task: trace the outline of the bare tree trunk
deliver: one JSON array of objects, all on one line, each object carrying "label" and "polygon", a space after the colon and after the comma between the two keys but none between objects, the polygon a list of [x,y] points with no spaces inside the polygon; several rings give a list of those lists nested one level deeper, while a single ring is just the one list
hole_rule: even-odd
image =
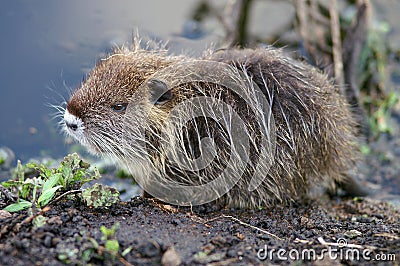
[{"label": "bare tree trunk", "polygon": [[339,17],[338,13],[337,0],[330,0],[330,26],[332,42],[333,63],[334,65],[334,75],[336,82],[340,87],[343,95],[345,95],[344,82],[343,64],[342,57],[342,48],[340,32],[340,26]]},{"label": "bare tree trunk", "polygon": [[244,47],[246,43],[247,39],[247,32],[248,16],[252,1],[253,0],[231,0],[226,6],[223,18],[221,18],[222,24],[224,25],[226,33],[224,44],[225,47],[229,48],[237,46]]},{"label": "bare tree trunk", "polygon": [[358,8],[357,13],[352,25],[348,30],[343,44],[344,80],[347,85],[345,88],[345,93],[346,97],[355,110],[357,114],[359,114],[363,133],[367,133],[368,126],[366,124],[366,115],[362,106],[362,102],[360,98],[360,89],[357,77],[357,69],[360,55],[364,47],[367,40],[369,23],[371,14],[371,5],[369,0],[358,0],[357,3]]}]

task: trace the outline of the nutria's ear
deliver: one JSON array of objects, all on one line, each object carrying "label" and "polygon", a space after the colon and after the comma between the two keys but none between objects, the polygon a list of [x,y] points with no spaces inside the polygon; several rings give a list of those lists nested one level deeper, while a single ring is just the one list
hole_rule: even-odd
[{"label": "nutria's ear", "polygon": [[150,92],[150,101],[155,104],[158,105],[164,104],[172,99],[173,95],[172,89],[168,88],[167,84],[160,80],[156,79],[150,79],[147,84],[149,88]]}]

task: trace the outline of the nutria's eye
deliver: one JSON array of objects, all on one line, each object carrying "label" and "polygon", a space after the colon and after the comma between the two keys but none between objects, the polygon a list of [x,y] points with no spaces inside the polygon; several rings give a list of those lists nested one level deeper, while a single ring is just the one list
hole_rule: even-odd
[{"label": "nutria's eye", "polygon": [[149,88],[150,92],[150,101],[155,104],[158,105],[164,104],[172,99],[173,95],[172,91],[168,88],[167,84],[160,80],[154,79],[150,79],[147,84]]},{"label": "nutria's eye", "polygon": [[128,104],[126,103],[120,103],[116,104],[112,106],[111,105],[112,110],[118,113],[122,112],[126,110]]}]

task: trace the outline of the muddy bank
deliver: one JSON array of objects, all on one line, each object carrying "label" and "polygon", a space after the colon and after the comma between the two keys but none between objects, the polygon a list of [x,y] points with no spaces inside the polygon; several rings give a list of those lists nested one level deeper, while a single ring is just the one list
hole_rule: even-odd
[{"label": "muddy bank", "polygon": [[[321,265],[333,264],[356,265],[398,265],[400,250],[400,213],[386,203],[374,202],[370,200],[349,200],[312,201],[301,206],[280,207],[268,210],[224,210],[210,213],[206,208],[178,208],[162,204],[149,199],[142,199],[137,197],[128,202],[119,203],[108,209],[92,209],[73,201],[62,201],[53,206],[42,215],[50,219],[42,227],[36,228],[26,212],[16,213],[9,217],[0,219],[1,230],[0,241],[0,265],[61,265],[65,263],[75,264],[118,265],[159,265],[162,261],[164,265],[175,265],[179,262],[183,265],[257,265],[271,263]],[[119,242],[119,254],[125,251],[124,256],[113,256],[104,250],[105,241],[100,230],[101,225],[111,228],[116,223],[120,224],[114,237]]]}]

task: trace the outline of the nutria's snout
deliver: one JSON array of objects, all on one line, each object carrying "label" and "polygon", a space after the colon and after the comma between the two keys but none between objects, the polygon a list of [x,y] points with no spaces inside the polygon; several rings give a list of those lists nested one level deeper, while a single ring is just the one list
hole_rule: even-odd
[{"label": "nutria's snout", "polygon": [[68,129],[73,131],[77,131],[78,127],[78,124],[74,121],[72,121],[72,122],[67,119],[64,120],[66,126]]},{"label": "nutria's snout", "polygon": [[77,108],[75,108],[75,104],[72,103],[72,98],[67,104],[67,105],[65,109],[63,120],[64,122],[65,128],[64,128],[67,133],[74,132],[75,132],[79,129],[79,125],[83,124],[82,123],[82,121],[79,117],[79,115],[77,111]]},{"label": "nutria's snout", "polygon": [[78,117],[72,114],[66,108],[64,115],[64,120],[65,126],[67,130],[75,132],[79,130],[77,129],[83,129],[83,120]]},{"label": "nutria's snout", "polygon": [[66,108],[63,119],[64,125],[64,129],[63,129],[66,134],[72,137],[79,142],[84,145],[85,144],[84,137],[84,130],[85,128],[84,123],[81,118],[78,117],[70,113],[68,109]]}]

